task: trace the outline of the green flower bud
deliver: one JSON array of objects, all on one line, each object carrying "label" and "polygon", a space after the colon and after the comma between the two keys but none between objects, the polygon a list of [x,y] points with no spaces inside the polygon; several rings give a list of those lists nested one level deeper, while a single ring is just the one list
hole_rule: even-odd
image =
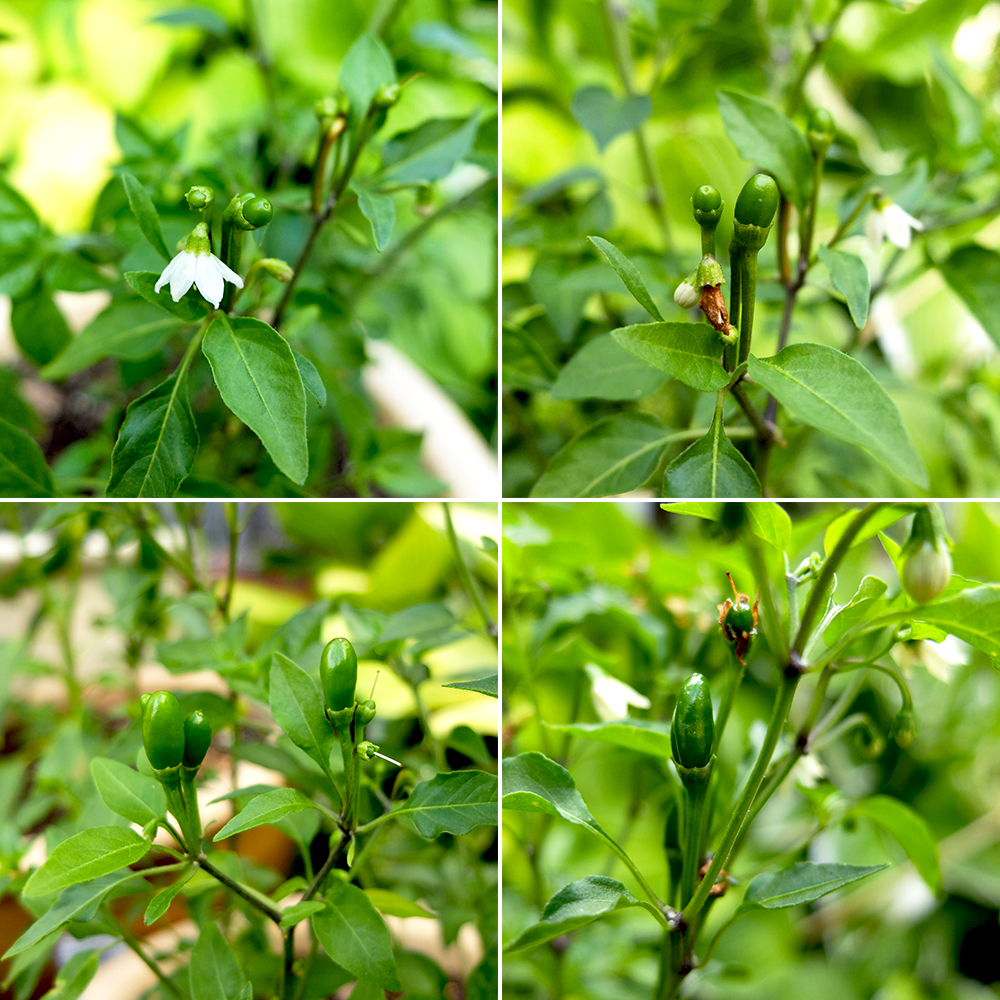
[{"label": "green flower bud", "polygon": [[232,226],[241,231],[247,231],[257,229],[269,223],[273,215],[273,208],[267,198],[257,196],[254,192],[235,195],[225,210],[223,216],[223,223]]},{"label": "green flower bud", "polygon": [[195,710],[184,719],[184,743],[183,764],[188,767],[199,767],[207,754],[212,738],[212,727],[201,710]]},{"label": "green flower bud", "polygon": [[920,604],[933,600],[948,586],[952,572],[952,564],[946,534],[937,509],[926,506],[919,509],[914,517],[910,536],[902,552],[901,582],[908,595]]},{"label": "green flower bud", "polygon": [[326,123],[328,128],[329,121],[336,117],[340,110],[340,102],[335,96],[326,96],[316,101],[314,105],[314,112],[318,120],[322,123]]},{"label": "green flower bud", "polygon": [[724,203],[718,190],[710,185],[703,185],[694,192],[691,200],[695,220],[699,225],[714,228],[718,225],[722,215]]},{"label": "green flower bud", "polygon": [[185,746],[185,726],[179,703],[174,695],[167,691],[159,691],[149,696],[143,706],[143,720],[142,727],[143,743],[147,758],[154,769],[161,770],[179,765],[183,757]]},{"label": "green flower bud", "polygon": [[363,727],[369,724],[374,718],[376,714],[376,705],[374,700],[369,699],[357,705],[355,713],[355,722],[357,727]]},{"label": "green flower bud", "polygon": [[326,705],[331,711],[338,711],[348,708],[354,704],[357,681],[357,657],[352,644],[345,638],[336,638],[326,645],[321,656],[320,669],[321,685]]},{"label": "green flower bud", "polygon": [[810,115],[807,127],[807,137],[810,149],[815,156],[819,157],[825,155],[826,150],[835,138],[836,131],[832,116],[825,108],[816,108]]},{"label": "green flower bud", "polygon": [[899,712],[894,721],[890,735],[900,747],[906,747],[911,743],[916,731],[915,718],[913,711],[905,708]]},{"label": "green flower bud", "polygon": [[259,261],[259,266],[274,278],[284,283],[289,283],[294,275],[293,269],[288,263],[283,260],[275,258],[265,258]]},{"label": "green flower bud", "polygon": [[779,199],[778,187],[773,178],[768,175],[760,173],[750,178],[743,187],[737,199],[734,212],[735,220],[745,226],[752,226],[762,229],[771,227],[777,208]]},{"label": "green flower bud", "polygon": [[377,91],[372,101],[372,105],[376,108],[384,109],[389,108],[397,103],[401,94],[401,86],[397,83],[382,85]]},{"label": "green flower bud", "polygon": [[706,767],[711,760],[714,737],[714,723],[711,696],[707,682],[702,675],[695,673],[687,680],[681,690],[675,708],[671,728],[671,744],[674,761],[680,767],[690,769]]},{"label": "green flower bud", "polygon": [[214,203],[214,192],[210,188],[202,186],[193,186],[185,193],[185,199],[190,209],[194,211],[203,211],[211,208]]}]

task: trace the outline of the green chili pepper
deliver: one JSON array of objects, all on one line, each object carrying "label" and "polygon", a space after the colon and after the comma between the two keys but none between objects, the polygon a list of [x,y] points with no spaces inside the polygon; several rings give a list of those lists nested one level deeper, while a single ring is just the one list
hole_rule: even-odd
[{"label": "green chili pepper", "polygon": [[262,196],[253,198],[242,206],[242,216],[252,228],[260,228],[271,222],[273,215],[273,207],[268,199]]},{"label": "green chili pepper", "polygon": [[185,751],[185,724],[179,703],[174,695],[167,691],[158,691],[150,696],[143,705],[143,721],[142,725],[143,743],[147,758],[154,769],[161,770],[174,767],[180,764]]},{"label": "green chili pepper", "polygon": [[321,684],[327,708],[333,711],[340,711],[351,707],[354,703],[357,680],[357,657],[352,644],[345,638],[336,638],[326,645],[321,656],[320,669]]},{"label": "green chili pepper", "polygon": [[737,199],[734,211],[736,221],[746,226],[753,226],[763,229],[770,228],[779,202],[779,190],[773,178],[765,174],[756,174],[746,182]]},{"label": "green chili pepper", "polygon": [[711,696],[707,682],[701,674],[695,673],[686,681],[679,694],[673,717],[671,729],[671,744],[674,761],[678,766],[689,769],[706,767],[712,758],[712,751],[714,739],[714,725]]},{"label": "green chili pepper", "polygon": [[212,738],[212,727],[201,710],[195,710],[184,719],[184,743],[183,764],[188,767],[199,767],[207,754]]}]

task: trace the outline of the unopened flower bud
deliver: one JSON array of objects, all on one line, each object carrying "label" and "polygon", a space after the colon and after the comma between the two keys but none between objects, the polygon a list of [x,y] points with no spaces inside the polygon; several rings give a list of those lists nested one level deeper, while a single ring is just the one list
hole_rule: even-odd
[{"label": "unopened flower bud", "polygon": [[695,284],[697,272],[693,272],[693,274],[689,276],[676,287],[674,295],[674,300],[676,304],[685,309],[691,308],[698,304],[700,297],[700,287]]},{"label": "unopened flower bud", "polygon": [[377,91],[372,101],[372,105],[377,108],[383,109],[390,108],[398,102],[401,94],[401,86],[397,83],[382,85]]},{"label": "unopened flower bud", "polygon": [[193,186],[185,193],[185,199],[189,207],[193,211],[204,211],[210,209],[214,202],[214,192],[210,188],[203,186]]},{"label": "unopened flower bud", "polygon": [[807,137],[810,148],[815,157],[822,157],[835,138],[836,130],[831,114],[824,108],[817,108],[810,115],[807,127]]},{"label": "unopened flower bud", "polygon": [[914,517],[910,536],[902,552],[901,582],[908,595],[920,604],[933,600],[948,586],[952,572],[952,563],[945,531],[937,509],[926,506],[918,510]]},{"label": "unopened flower bud", "polygon": [[294,275],[294,270],[288,263],[283,260],[275,258],[265,258],[259,261],[260,267],[276,279],[284,283],[289,283]]}]

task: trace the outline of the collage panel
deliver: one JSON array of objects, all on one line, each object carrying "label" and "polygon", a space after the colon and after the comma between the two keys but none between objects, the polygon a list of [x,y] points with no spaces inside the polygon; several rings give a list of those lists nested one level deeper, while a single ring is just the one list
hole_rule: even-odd
[{"label": "collage panel", "polygon": [[1000,507],[997,503],[683,502],[506,502],[503,507],[502,997],[506,1000],[670,1000],[932,997],[992,998],[1000,981],[1000,816],[997,811],[1000,732]]},{"label": "collage panel", "polygon": [[0,4],[0,432],[0,497],[204,498],[448,497],[496,500],[497,490],[497,295],[498,5],[475,0],[210,0],[180,4],[156,0],[3,0]]},{"label": "collage panel", "polygon": [[628,0],[509,0],[503,4],[503,493],[504,497],[819,498],[995,497],[1000,495],[998,256],[1000,197],[995,147],[999,16],[992,3],[884,2],[632,2]]},{"label": "collage panel", "polygon": [[0,996],[5,1000],[244,1000],[497,1000],[498,805],[497,505],[489,503],[72,503],[7,504],[0,511]]}]

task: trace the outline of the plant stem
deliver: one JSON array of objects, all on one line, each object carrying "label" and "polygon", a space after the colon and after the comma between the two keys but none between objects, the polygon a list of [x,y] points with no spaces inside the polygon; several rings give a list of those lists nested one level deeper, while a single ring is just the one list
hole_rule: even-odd
[{"label": "plant stem", "polygon": [[709,780],[685,783],[684,795],[685,815],[685,824],[683,844],[683,861],[679,900],[682,907],[692,896],[697,882],[698,871],[701,866],[702,844],[704,833],[707,795]]},{"label": "plant stem", "polygon": [[285,1000],[293,1000],[295,982],[294,969],[295,951],[294,944],[295,924],[285,931],[283,951],[282,986],[281,997]]},{"label": "plant stem", "polygon": [[726,688],[719,709],[715,723],[714,732],[713,754],[717,753],[734,703],[737,692],[741,684],[745,671],[745,663],[741,663],[734,657],[735,663],[730,669]]},{"label": "plant stem", "polygon": [[[742,326],[740,316],[742,292],[741,285],[741,254],[731,242],[730,247],[730,282],[731,286],[730,299],[730,322],[740,330]],[[732,372],[735,368],[738,345],[726,345],[724,350],[723,363],[726,371]]]},{"label": "plant stem", "polygon": [[239,524],[238,502],[227,502],[223,504],[229,533],[228,569],[226,585],[223,595],[219,602],[219,609],[224,621],[228,624],[230,620],[230,606],[236,579],[238,546],[240,537]]},{"label": "plant stem", "polygon": [[257,891],[234,880],[210,863],[205,855],[201,854],[194,859],[204,870],[272,920],[276,924],[280,925],[282,914],[273,904]]},{"label": "plant stem", "polygon": [[755,538],[751,536],[747,545],[764,609],[764,632],[776,663],[786,663],[788,659],[788,647],[782,627],[765,562],[760,547]]},{"label": "plant stem", "polygon": [[739,352],[736,364],[746,361],[750,352],[753,328],[757,274],[757,251],[743,249],[739,252],[743,259],[741,271],[741,294],[742,298],[741,317],[739,328]]},{"label": "plant stem", "polygon": [[458,572],[464,588],[472,601],[483,623],[484,631],[496,642],[498,634],[497,624],[490,615],[485,605],[485,600],[478,582],[472,575],[463,557],[454,527],[448,502],[444,502],[442,506],[444,511],[447,533]]},{"label": "plant stem", "polygon": [[303,896],[302,902],[309,901],[320,888],[339,857],[353,838],[353,834],[344,834],[340,839],[336,847],[331,850],[328,857]]},{"label": "plant stem", "polygon": [[106,903],[102,903],[101,908],[117,928],[124,942],[143,962],[154,974],[164,988],[179,1000],[183,1000],[182,993],[173,981],[168,978],[159,967],[158,963],[146,954],[137,940],[122,922],[116,918]]},{"label": "plant stem", "polygon": [[802,99],[805,80],[809,73],[818,62],[824,50],[828,44],[849,0],[841,0],[822,35],[813,35],[812,39],[813,43],[812,47],[789,90],[786,102],[786,115],[791,116],[797,111]]},{"label": "plant stem", "polygon": [[373,11],[369,21],[367,30],[377,37],[383,35],[405,5],[406,0],[381,0]]}]

